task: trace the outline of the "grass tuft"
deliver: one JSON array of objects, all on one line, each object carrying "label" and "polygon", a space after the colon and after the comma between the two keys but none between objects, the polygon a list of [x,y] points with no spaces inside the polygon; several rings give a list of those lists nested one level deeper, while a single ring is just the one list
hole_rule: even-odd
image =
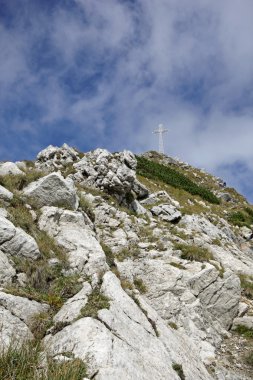
[{"label": "grass tuft", "polygon": [[193,245],[189,245],[181,243],[176,243],[175,242],[174,247],[176,250],[180,250],[182,252],[181,257],[183,259],[193,261],[197,261],[201,262],[208,261],[213,259],[213,255],[212,254],[208,249],[201,247],[200,247]]},{"label": "grass tuft", "polygon": [[89,296],[86,304],[81,310],[81,317],[90,317],[97,318],[98,314],[98,311],[102,309],[109,309],[110,305],[110,299],[106,296],[101,293],[99,288],[95,288]]}]

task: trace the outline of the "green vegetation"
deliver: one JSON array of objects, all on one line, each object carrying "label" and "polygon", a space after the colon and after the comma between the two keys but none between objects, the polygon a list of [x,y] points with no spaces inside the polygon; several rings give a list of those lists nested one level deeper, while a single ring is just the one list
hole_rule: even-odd
[{"label": "green vegetation", "polygon": [[189,245],[181,243],[176,243],[175,242],[174,247],[176,250],[180,250],[182,252],[181,257],[182,258],[186,260],[203,262],[206,261],[213,259],[213,257],[212,253],[205,248],[196,246],[194,245]]},{"label": "green vegetation", "polygon": [[89,296],[86,305],[81,309],[81,313],[80,317],[90,317],[97,318],[98,314],[98,311],[102,309],[109,309],[110,305],[110,299],[101,293],[99,288],[95,288]]},{"label": "green vegetation", "polygon": [[181,380],[185,380],[185,376],[183,370],[182,365],[177,363],[173,363],[172,366],[172,368],[176,371],[178,375]]},{"label": "green vegetation", "polygon": [[45,172],[39,171],[35,169],[30,169],[25,172],[24,175],[15,175],[7,174],[9,175],[0,176],[0,185],[6,187],[9,191],[13,192],[22,190],[25,187],[30,183],[37,180],[42,177],[45,176]]},{"label": "green vegetation", "polygon": [[235,330],[238,334],[242,335],[247,338],[253,338],[253,329],[242,325],[238,325]]},{"label": "green vegetation", "polygon": [[93,223],[95,220],[95,215],[93,210],[93,206],[91,202],[88,199],[81,195],[79,195],[80,200],[79,201],[79,206],[88,216]]},{"label": "green vegetation", "polygon": [[0,353],[0,376],[1,380],[69,380],[71,379],[76,380],[81,380],[87,376],[87,372],[86,365],[81,360],[77,359],[70,360],[58,363],[48,356],[47,361],[48,368],[43,367],[42,358],[43,347],[40,342],[34,341],[29,341],[20,346],[11,343],[8,349],[4,350]]},{"label": "green vegetation", "polygon": [[171,262],[169,263],[170,265],[182,270],[186,270],[186,267],[179,263],[175,262]]},{"label": "green vegetation", "polygon": [[108,265],[110,268],[115,266],[114,259],[114,255],[110,247],[105,244],[101,242],[100,243],[102,248],[104,252],[106,257],[106,261]]},{"label": "green vegetation", "polygon": [[174,322],[169,322],[168,325],[173,329],[177,330],[178,328],[177,324]]},{"label": "green vegetation", "polygon": [[141,278],[136,278],[138,277],[134,278],[134,284],[135,286],[142,294],[147,292],[147,288],[145,284]]},{"label": "green vegetation", "polygon": [[228,221],[231,223],[240,227],[245,226],[249,228],[253,223],[253,211],[251,208],[247,207],[245,207],[245,208],[239,211],[231,212],[228,217]]},{"label": "green vegetation", "polygon": [[128,258],[131,257],[133,258],[138,257],[139,252],[138,248],[130,247],[126,248],[123,248],[119,253],[118,251],[115,255],[115,258],[119,261],[123,261]]},{"label": "green vegetation", "polygon": [[193,195],[199,195],[203,199],[211,203],[216,204],[220,204],[220,200],[210,191],[208,189],[198,185],[181,173],[164,165],[158,163],[147,159],[143,157],[136,156],[138,165],[137,166],[137,173],[140,175],[150,179],[159,180],[174,187],[185,190],[189,193]]},{"label": "green vegetation", "polygon": [[253,298],[253,277],[241,274],[239,277],[240,277],[242,292],[243,295],[247,297],[247,298],[252,300]]}]

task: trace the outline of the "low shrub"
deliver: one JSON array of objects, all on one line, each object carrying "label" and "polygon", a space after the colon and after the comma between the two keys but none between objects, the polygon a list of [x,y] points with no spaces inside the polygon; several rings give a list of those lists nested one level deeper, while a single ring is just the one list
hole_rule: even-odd
[{"label": "low shrub", "polygon": [[208,189],[197,184],[181,173],[173,169],[166,166],[153,161],[147,159],[143,157],[136,156],[137,162],[137,174],[147,178],[155,180],[159,180],[163,182],[176,188],[182,189],[193,195],[199,195],[203,199],[211,203],[216,204],[220,204],[220,200]]}]

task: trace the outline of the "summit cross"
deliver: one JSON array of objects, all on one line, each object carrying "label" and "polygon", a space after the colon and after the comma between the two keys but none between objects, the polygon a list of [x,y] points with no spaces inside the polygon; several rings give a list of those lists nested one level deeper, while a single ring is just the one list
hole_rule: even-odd
[{"label": "summit cross", "polygon": [[159,138],[159,153],[165,154],[164,153],[164,149],[163,134],[168,132],[168,129],[165,129],[163,125],[164,124],[159,124],[158,129],[154,130],[153,133],[154,134],[158,134]]}]

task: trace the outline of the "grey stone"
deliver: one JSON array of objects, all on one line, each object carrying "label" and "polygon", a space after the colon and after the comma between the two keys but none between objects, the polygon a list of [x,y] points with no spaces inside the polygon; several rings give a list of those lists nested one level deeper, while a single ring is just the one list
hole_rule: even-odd
[{"label": "grey stone", "polygon": [[26,187],[23,191],[24,196],[28,199],[32,200],[36,205],[37,207],[50,206],[60,206],[67,207],[71,209],[77,209],[78,205],[78,200],[73,182],[70,178],[66,179],[59,173],[53,173],[41,178],[37,181],[33,182]]},{"label": "grey stone", "polygon": [[151,211],[153,215],[157,216],[161,219],[165,221],[171,222],[175,221],[179,221],[181,219],[182,215],[180,211],[178,211],[176,207],[169,204],[160,204],[162,205],[152,207]]},{"label": "grey stone", "polygon": [[11,200],[13,197],[13,193],[8,190],[4,187],[0,185],[0,201],[4,201],[7,202],[11,201]]},{"label": "grey stone", "polygon": [[25,173],[19,169],[17,165],[15,163],[11,162],[7,162],[0,164],[0,176],[11,175],[25,175]]}]

